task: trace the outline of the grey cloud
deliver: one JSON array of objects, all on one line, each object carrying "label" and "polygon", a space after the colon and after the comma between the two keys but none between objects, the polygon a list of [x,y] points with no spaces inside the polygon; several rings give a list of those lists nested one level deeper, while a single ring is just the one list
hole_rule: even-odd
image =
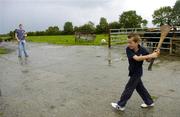
[{"label": "grey cloud", "polygon": [[23,23],[27,31],[31,31],[44,30],[49,26],[57,25],[58,26],[62,29],[64,24],[67,20],[72,22],[74,26],[79,26],[90,21],[95,22],[93,23],[98,24],[99,22],[100,17],[104,17],[110,22],[114,21],[118,21],[119,16],[123,11],[132,10],[136,10],[138,14],[148,19],[150,19],[154,9],[167,4],[172,6],[175,2],[177,0],[150,0],[152,1],[137,0],[131,1],[133,0],[0,0],[0,33],[6,33],[13,29],[18,28],[17,27],[19,23]]},{"label": "grey cloud", "polygon": [[61,6],[72,7],[90,8],[92,8],[104,6],[108,5],[109,2],[110,4],[110,0],[0,0],[0,3],[3,4],[19,4],[23,5],[24,4],[35,4],[42,5],[46,4],[51,5]]}]

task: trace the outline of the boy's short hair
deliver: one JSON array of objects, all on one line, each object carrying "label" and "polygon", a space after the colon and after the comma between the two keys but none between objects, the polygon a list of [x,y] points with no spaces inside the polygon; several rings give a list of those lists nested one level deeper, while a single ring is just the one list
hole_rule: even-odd
[{"label": "boy's short hair", "polygon": [[138,41],[139,43],[141,39],[139,34],[135,33],[131,33],[128,35],[128,39],[131,39],[131,37],[133,41],[137,43]]}]

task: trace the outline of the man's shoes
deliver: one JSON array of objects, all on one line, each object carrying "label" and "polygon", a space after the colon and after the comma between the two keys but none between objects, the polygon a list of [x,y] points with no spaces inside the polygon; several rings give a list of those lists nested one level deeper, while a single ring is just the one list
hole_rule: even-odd
[{"label": "man's shoes", "polygon": [[125,107],[122,107],[120,106],[116,103],[111,103],[111,106],[116,109],[122,111],[126,110],[125,109]]},{"label": "man's shoes", "polygon": [[154,105],[154,103],[153,103],[149,105],[148,105],[144,103],[140,105],[142,106],[140,107],[144,108],[153,107]]},{"label": "man's shoes", "polygon": [[25,55],[25,57],[30,57],[27,55]]},{"label": "man's shoes", "polygon": [[18,58],[21,58],[21,56],[18,56]]}]

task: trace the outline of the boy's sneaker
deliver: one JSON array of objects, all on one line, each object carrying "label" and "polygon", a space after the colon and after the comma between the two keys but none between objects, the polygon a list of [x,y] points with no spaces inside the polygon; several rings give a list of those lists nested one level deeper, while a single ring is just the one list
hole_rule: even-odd
[{"label": "boy's sneaker", "polygon": [[148,105],[144,103],[140,105],[142,106],[140,107],[144,108],[153,107],[154,105],[154,103],[153,103],[149,105]]},{"label": "boy's sneaker", "polygon": [[111,106],[116,109],[122,111],[126,110],[125,109],[125,107],[122,107],[120,106],[116,103],[111,103]]}]

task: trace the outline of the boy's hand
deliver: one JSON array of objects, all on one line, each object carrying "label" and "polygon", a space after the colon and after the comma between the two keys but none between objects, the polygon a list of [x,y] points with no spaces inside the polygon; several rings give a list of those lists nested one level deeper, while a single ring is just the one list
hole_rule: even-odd
[{"label": "boy's hand", "polygon": [[151,58],[157,58],[159,56],[160,52],[158,51],[154,51],[153,53],[148,55],[150,59]]},{"label": "boy's hand", "polygon": [[153,51],[156,52],[159,56],[160,52],[160,49],[157,49]]}]

